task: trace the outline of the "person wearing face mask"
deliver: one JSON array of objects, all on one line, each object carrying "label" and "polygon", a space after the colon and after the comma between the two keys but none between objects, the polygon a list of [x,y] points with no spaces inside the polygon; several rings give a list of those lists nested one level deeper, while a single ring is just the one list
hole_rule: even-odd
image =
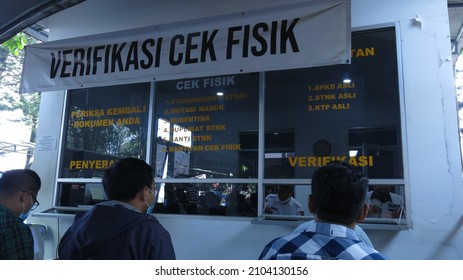
[{"label": "person wearing face mask", "polygon": [[378,186],[372,186],[373,190],[369,191],[367,194],[367,199],[369,207],[368,217],[377,218],[398,218],[403,215],[404,209],[404,198],[401,196],[393,192],[393,186],[387,185],[380,185]]},{"label": "person wearing face mask", "polygon": [[125,158],[117,161],[105,171],[102,182],[106,194],[109,200],[96,205],[87,212],[77,214],[71,226],[65,233],[61,239],[58,248],[58,259],[89,259],[112,260],[151,260],[160,259],[171,260],[176,258],[170,234],[151,213],[156,201],[156,194],[154,185],[153,170],[145,161],[133,158]]},{"label": "person wearing face mask", "polygon": [[13,169],[0,174],[0,260],[34,260],[34,245],[32,233],[30,229],[24,222],[30,212],[34,210],[39,204],[37,200],[37,195],[41,185],[40,177],[33,170],[25,169]]},{"label": "person wearing face mask", "polygon": [[277,194],[270,194],[266,196],[265,201],[265,205],[264,212],[265,214],[282,215],[304,215],[304,211],[300,202],[292,197],[294,193],[293,186],[282,185],[277,187]]}]

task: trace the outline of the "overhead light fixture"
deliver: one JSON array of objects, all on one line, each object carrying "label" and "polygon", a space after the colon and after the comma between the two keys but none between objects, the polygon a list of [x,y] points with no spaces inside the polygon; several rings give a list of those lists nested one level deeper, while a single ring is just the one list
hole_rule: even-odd
[{"label": "overhead light fixture", "polygon": [[217,92],[216,95],[218,96],[222,96],[225,94],[222,92]]},{"label": "overhead light fixture", "polygon": [[345,84],[350,83],[351,83],[351,79],[347,78],[345,78],[344,80],[343,78],[343,83],[347,83]]}]

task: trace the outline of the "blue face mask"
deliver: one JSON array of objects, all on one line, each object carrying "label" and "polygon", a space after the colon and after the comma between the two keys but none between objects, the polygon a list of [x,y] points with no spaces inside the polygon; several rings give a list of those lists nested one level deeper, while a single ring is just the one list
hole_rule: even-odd
[{"label": "blue face mask", "polygon": [[28,217],[31,212],[38,207],[39,203],[34,197],[35,203],[33,201],[33,197],[32,193],[28,193],[30,194],[31,204],[32,205],[26,213],[25,208],[25,204],[23,201],[23,210],[21,214],[20,212],[19,218],[24,222]]},{"label": "blue face mask", "polygon": [[20,219],[22,219],[20,220],[24,222],[28,217],[32,209],[32,208],[28,210],[28,211],[24,213],[25,209],[25,205],[23,201],[23,211],[19,216]]},{"label": "blue face mask", "polygon": [[152,213],[156,203],[156,196],[155,191],[154,193],[151,189],[147,189],[153,194],[154,197],[152,205],[149,205],[145,200],[145,204],[149,207],[148,208],[146,212],[146,214],[150,214]]}]

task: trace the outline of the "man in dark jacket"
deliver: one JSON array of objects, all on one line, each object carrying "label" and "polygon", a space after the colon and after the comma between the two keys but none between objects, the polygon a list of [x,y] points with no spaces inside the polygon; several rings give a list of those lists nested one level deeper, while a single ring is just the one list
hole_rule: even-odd
[{"label": "man in dark jacket", "polygon": [[77,214],[73,223],[61,239],[58,250],[59,259],[101,259],[112,260],[119,259],[123,260],[136,259],[175,259],[175,254],[170,235],[154,216],[150,215],[156,199],[152,169],[147,163],[141,160],[132,158],[126,158],[118,161],[106,170],[102,181],[107,197],[111,200],[96,205],[88,212]]}]

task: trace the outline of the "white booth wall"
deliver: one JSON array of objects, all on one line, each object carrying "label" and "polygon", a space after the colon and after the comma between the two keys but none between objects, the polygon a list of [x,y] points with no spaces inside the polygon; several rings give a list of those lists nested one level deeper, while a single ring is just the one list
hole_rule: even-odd
[{"label": "white booth wall", "polygon": [[[401,231],[387,230],[366,230],[375,247],[391,259],[463,259],[463,190],[456,99],[450,45],[447,4],[445,0],[352,0],[352,29],[356,30],[395,25],[398,29],[401,90],[401,99],[403,126],[404,166],[410,229]],[[177,0],[161,1],[139,0],[88,0],[83,3],[55,15],[47,19],[50,30],[50,40],[55,40],[179,21],[249,10],[267,6],[282,5],[282,0],[234,0]],[[160,221],[171,234],[178,259],[256,259],[265,245],[274,238],[292,232],[293,226],[252,224],[252,218],[214,217],[179,215],[157,215]],[[43,179],[43,186],[38,198],[41,204],[37,212],[53,207],[53,194],[56,183],[56,163],[58,158],[61,123],[64,105],[64,92],[44,92],[42,96],[37,139],[44,137],[56,139],[56,145],[36,152],[33,167]],[[50,231],[46,239],[45,259],[55,258],[59,238],[72,221],[72,217],[61,219],[32,216],[29,221],[49,225]],[[283,3],[299,2],[287,0]]]}]

